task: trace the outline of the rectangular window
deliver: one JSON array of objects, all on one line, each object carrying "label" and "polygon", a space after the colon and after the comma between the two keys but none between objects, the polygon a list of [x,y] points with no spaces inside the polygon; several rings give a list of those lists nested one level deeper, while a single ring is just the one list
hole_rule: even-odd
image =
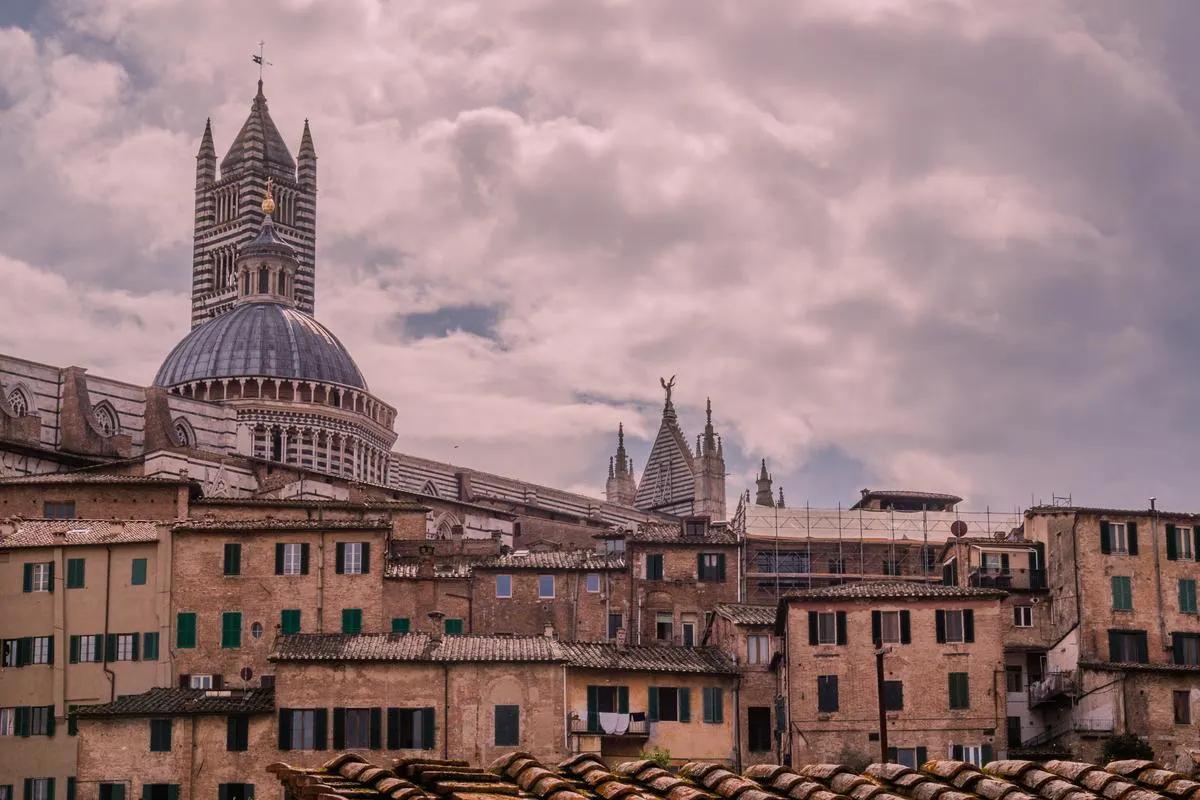
[{"label": "rectangular window", "polygon": [[1188,690],[1174,690],[1173,695],[1174,723],[1178,725],[1191,725],[1191,692]]},{"label": "rectangular window", "polygon": [[240,648],[241,642],[242,616],[240,612],[222,612],[221,639],[221,648]]},{"label": "rectangular window", "polygon": [[301,609],[282,609],[280,621],[281,633],[286,634],[296,634],[301,632]]},{"label": "rectangular window", "polygon": [[197,629],[196,622],[196,614],[193,612],[180,612],[177,614],[176,637],[176,647],[180,649],[186,649],[195,648],[197,639],[196,636]]},{"label": "rectangular window", "polygon": [[[371,708],[345,708],[344,712],[344,747],[348,749],[369,749],[371,745]],[[337,710],[335,710],[335,732],[337,725]],[[340,747],[336,741],[334,747]]]},{"label": "rectangular window", "polygon": [[26,780],[26,796],[23,800],[53,800],[54,790],[54,778],[32,778]]},{"label": "rectangular window", "polygon": [[681,642],[683,646],[690,647],[695,646],[695,636],[696,628],[695,615],[685,614],[681,616]]},{"label": "rectangular window", "polygon": [[145,585],[147,580],[147,558],[134,558],[131,562],[131,574],[130,585]]},{"label": "rectangular window", "polygon": [[839,704],[838,689],[838,676],[834,675],[817,676],[817,689],[818,713],[832,713],[838,711]]},{"label": "rectangular window", "polygon": [[234,752],[243,752],[248,750],[249,717],[245,715],[232,715],[227,718],[227,751]]},{"label": "rectangular window", "polygon": [[585,579],[586,591],[590,593],[598,593],[601,589],[601,575],[598,573],[587,573]]},{"label": "rectangular window", "polygon": [[663,554],[647,554],[645,563],[646,565],[646,580],[663,580],[664,571],[663,568]]},{"label": "rectangular window", "polygon": [[325,731],[324,726],[326,719],[324,709],[280,709],[280,720],[279,738],[285,749],[296,750],[325,750]]},{"label": "rectangular window", "polygon": [[48,592],[52,591],[53,562],[41,562],[39,563],[26,563],[24,569],[25,573],[24,592]]},{"label": "rectangular window", "polygon": [[965,633],[962,610],[948,610],[944,612],[945,624],[945,641],[948,643],[961,643],[965,641]]},{"label": "rectangular window", "polygon": [[770,636],[761,634],[747,635],[747,663],[764,665],[770,662]]},{"label": "rectangular window", "polygon": [[1020,693],[1024,691],[1023,676],[1023,668],[1019,665],[1007,665],[1005,670],[1006,678],[1006,691],[1009,693]]},{"label": "rectangular window", "polygon": [[702,582],[723,582],[725,578],[725,555],[721,553],[700,553],[698,557],[698,580]]},{"label": "rectangular window", "polygon": [[1174,560],[1195,561],[1196,555],[1194,548],[1194,529],[1189,526],[1181,526],[1167,525],[1167,535],[1172,541],[1168,543],[1175,545],[1168,548],[1168,558]]},{"label": "rectangular window", "polygon": [[1195,579],[1181,579],[1179,582],[1179,609],[1181,613],[1196,614],[1197,610],[1196,583]]},{"label": "rectangular window", "polygon": [[519,717],[519,705],[495,705],[494,710],[494,746],[514,747],[519,745],[520,738]]},{"label": "rectangular window", "polygon": [[719,687],[702,687],[703,722],[711,724],[718,724],[723,723],[724,715],[724,704],[723,689]]},{"label": "rectangular window", "polygon": [[400,749],[432,749],[435,745],[435,715],[434,708],[388,708],[387,713],[387,748],[391,750]]},{"label": "rectangular window", "polygon": [[43,501],[43,517],[47,519],[72,519],[76,517],[75,501]]},{"label": "rectangular window", "polygon": [[86,560],[83,558],[72,558],[67,560],[67,575],[66,588],[83,588],[85,585],[85,566]]},{"label": "rectangular window", "polygon": [[16,707],[8,707],[6,708],[0,708],[0,736],[13,736],[15,727]]},{"label": "rectangular window", "polygon": [[951,672],[948,680],[949,688],[949,707],[953,710],[969,709],[970,705],[969,690],[969,674],[964,672]]},{"label": "rectangular window", "polygon": [[1113,576],[1111,579],[1112,601],[1112,608],[1116,611],[1131,611],[1133,608],[1133,604],[1131,584],[1131,578],[1126,576]]},{"label": "rectangular window", "polygon": [[1129,553],[1129,540],[1127,524],[1119,522],[1108,522],[1110,544],[1112,553],[1123,554]]},{"label": "rectangular window", "polygon": [[747,710],[748,734],[748,747],[751,752],[768,752],[772,750],[771,731],[771,711],[769,706],[760,707],[750,706]]},{"label": "rectangular window", "polygon": [[1029,628],[1033,626],[1033,608],[1029,605],[1018,605],[1013,607],[1013,622],[1015,627]]},{"label": "rectangular window", "polygon": [[880,629],[881,641],[884,643],[901,643],[901,636],[900,611],[884,611],[879,613],[880,617]]},{"label": "rectangular window", "polygon": [[403,634],[409,633],[410,629],[410,618],[392,618],[391,625],[391,629],[392,633]]},{"label": "rectangular window", "polygon": [[619,631],[623,626],[623,615],[620,613],[610,613],[608,616],[608,637],[611,639],[616,639]]},{"label": "rectangular window", "polygon": [[35,706],[29,708],[29,735],[39,735],[52,736],[54,727],[53,706]]},{"label": "rectangular window", "polygon": [[365,574],[368,570],[366,560],[368,544],[360,542],[339,543],[338,547],[341,551],[341,567],[340,572],[344,574]]},{"label": "rectangular window", "polygon": [[444,621],[444,633],[451,635],[460,635],[463,633],[464,625],[463,619],[459,618],[446,618]]},{"label": "rectangular window", "polygon": [[157,661],[159,657],[159,632],[145,632],[142,637],[142,660],[147,661]]},{"label": "rectangular window", "polygon": [[218,796],[217,800],[253,800],[255,787],[254,784],[235,783],[223,783],[218,785]]},{"label": "rectangular window", "polygon": [[147,783],[142,785],[141,800],[178,800],[179,796],[179,784],[155,783]]},{"label": "rectangular window", "polygon": [[214,685],[213,675],[209,674],[191,674],[189,677],[189,688],[196,689],[212,689]]},{"label": "rectangular window", "polygon": [[512,576],[508,574],[497,574],[495,578],[496,597],[505,599],[512,597]]},{"label": "rectangular window", "polygon": [[114,653],[109,654],[108,661],[134,661],[138,660],[137,647],[138,634],[116,634],[111,636],[112,642],[115,646]]},{"label": "rectangular window", "polygon": [[282,575],[298,575],[302,574],[303,560],[303,547],[301,543],[286,543],[276,546],[282,550]]},{"label": "rectangular window", "polygon": [[99,800],[126,800],[125,785],[121,783],[99,783]]},{"label": "rectangular window", "polygon": [[227,543],[224,545],[223,560],[223,574],[227,576],[236,576],[241,574],[241,543]]},{"label": "rectangular window", "polygon": [[966,762],[981,768],[985,764],[984,752],[984,748],[978,745],[964,745],[952,744],[949,749],[949,754],[952,760]]},{"label": "rectangular window", "polygon": [[71,651],[69,655],[71,663],[93,663],[101,661],[102,648],[100,642],[100,635],[71,636],[69,644]]},{"label": "rectangular window", "polygon": [[171,748],[171,737],[172,719],[150,719],[150,752],[170,752]]},{"label": "rectangular window", "polygon": [[53,637],[49,636],[32,637],[29,663],[34,665],[49,664],[53,664]]},{"label": "rectangular window", "polygon": [[1200,664],[1200,634],[1193,634],[1177,632],[1172,632],[1171,636],[1174,664],[1195,666]]},{"label": "rectangular window", "polygon": [[828,562],[828,570],[830,574],[844,574],[846,571],[846,563],[845,559],[830,558]]},{"label": "rectangular window", "polygon": [[657,612],[656,617],[656,639],[663,641],[673,641],[673,614],[670,612]]},{"label": "rectangular window", "polygon": [[884,702],[886,711],[902,711],[904,706],[903,699],[903,681],[884,681]]},{"label": "rectangular window", "polygon": [[649,691],[649,717],[651,721],[665,721],[690,722],[690,689],[674,687],[658,687],[650,686]]},{"label": "rectangular window", "polygon": [[362,610],[355,608],[348,608],[342,610],[342,633],[349,634],[357,634],[362,632]]},{"label": "rectangular window", "polygon": [[539,599],[553,599],[555,596],[555,579],[553,574],[544,574],[538,576],[538,593]]}]

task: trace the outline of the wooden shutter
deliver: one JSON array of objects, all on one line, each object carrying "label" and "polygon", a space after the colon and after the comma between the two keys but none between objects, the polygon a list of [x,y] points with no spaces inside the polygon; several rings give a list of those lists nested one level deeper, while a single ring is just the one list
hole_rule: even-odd
[{"label": "wooden shutter", "polygon": [[846,645],[848,641],[848,636],[847,613],[844,611],[837,611],[835,614],[836,626],[836,644],[841,645]]},{"label": "wooden shutter", "polygon": [[309,574],[309,543],[301,543],[301,574],[305,575]]},{"label": "wooden shutter", "polygon": [[275,575],[282,575],[284,571],[284,553],[285,547],[283,543],[275,543]]},{"label": "wooden shutter", "polygon": [[719,553],[717,556],[717,580],[720,582],[725,582],[726,572],[725,568],[726,564],[726,557],[724,553]]},{"label": "wooden shutter", "polygon": [[116,661],[118,657],[118,634],[108,634],[106,637],[104,652],[104,661],[109,662]]},{"label": "wooden shutter", "polygon": [[327,709],[323,708],[313,709],[314,713],[314,750],[327,750],[327,738],[328,716]]},{"label": "wooden shutter", "polygon": [[33,571],[33,563],[25,563],[23,566],[23,593],[32,593],[32,587],[33,579],[32,575]]},{"label": "wooden shutter", "polygon": [[1167,559],[1173,561],[1178,559],[1176,534],[1177,530],[1176,525],[1168,523],[1165,527],[1166,547],[1166,555]]},{"label": "wooden shutter", "polygon": [[652,722],[659,721],[659,688],[651,685],[648,689],[648,719]]},{"label": "wooden shutter", "polygon": [[48,584],[48,591],[53,593],[55,586],[55,563],[52,561],[48,563],[48,575],[49,579]]},{"label": "wooden shutter", "polygon": [[712,702],[712,709],[713,713],[712,722],[717,723],[723,723],[723,691],[721,687],[712,687],[711,692],[713,697]]},{"label": "wooden shutter", "polygon": [[370,542],[363,542],[361,545],[361,574],[368,574],[370,570]]},{"label": "wooden shutter", "polygon": [[918,770],[920,770],[922,766],[928,759],[927,747],[919,746],[916,749],[916,765]]},{"label": "wooden shutter", "polygon": [[144,634],[142,643],[143,647],[142,658],[147,661],[157,661],[159,654],[159,634],[156,632],[148,632]]},{"label": "wooden shutter", "polygon": [[1100,532],[1100,546],[1102,554],[1110,554],[1112,549],[1111,538],[1111,528],[1109,522],[1103,520],[1099,522]]},{"label": "wooden shutter", "polygon": [[140,634],[135,632],[135,633],[130,634],[132,640],[131,653],[131,661],[139,661],[139,646]]},{"label": "wooden shutter", "polygon": [[337,542],[335,549],[335,570],[336,574],[344,574],[345,570],[345,542]]},{"label": "wooden shutter", "polygon": [[628,686],[617,686],[617,709],[618,713],[629,713],[629,693]]},{"label": "wooden shutter", "polygon": [[518,745],[520,736],[519,725],[519,707],[515,705],[495,705],[494,710],[494,742],[495,746],[513,747]]},{"label": "wooden shutter", "polygon": [[178,678],[179,688],[190,688],[190,674],[185,673],[181,673]]},{"label": "wooden shutter", "polygon": [[1200,561],[1200,524],[1193,523],[1192,533],[1193,531],[1193,558],[1198,561]]},{"label": "wooden shutter", "polygon": [[291,749],[293,713],[291,709],[285,708],[279,708],[278,737],[278,749],[282,751],[287,751]]},{"label": "wooden shutter", "polygon": [[79,662],[80,646],[80,635],[71,635],[69,638],[69,662],[74,664]]},{"label": "wooden shutter", "polygon": [[819,643],[818,630],[818,623],[819,621],[818,612],[809,610],[808,613],[808,622],[809,644],[814,646]]},{"label": "wooden shutter", "polygon": [[1171,634],[1173,657],[1173,663],[1179,665],[1185,663],[1184,658],[1184,636],[1176,631]]},{"label": "wooden shutter", "polygon": [[400,709],[395,707],[390,707],[387,709],[386,722],[386,747],[390,750],[400,749]]},{"label": "wooden shutter", "polygon": [[704,568],[704,553],[697,553],[696,557],[697,559],[697,569],[696,574],[698,580],[702,581],[706,579]]},{"label": "wooden shutter", "polygon": [[882,642],[882,635],[881,612],[874,609],[871,613],[872,641],[877,647]]},{"label": "wooden shutter", "polygon": [[941,609],[935,610],[935,621],[936,643],[946,643],[946,623],[945,618],[946,612]]},{"label": "wooden shutter", "polygon": [[964,641],[968,643],[973,643],[975,639],[974,634],[974,630],[973,609],[964,609],[962,613],[963,615],[963,621]]},{"label": "wooden shutter", "polygon": [[599,687],[595,685],[588,685],[586,693],[587,695],[587,716],[586,723],[588,732],[595,732],[599,731],[598,715],[598,695]]},{"label": "wooden shutter", "polygon": [[952,744],[950,754],[952,760],[957,761],[964,761],[964,750],[962,745]]},{"label": "wooden shutter", "polygon": [[345,748],[345,708],[336,706],[333,710],[333,749],[340,750]]},{"label": "wooden shutter", "polygon": [[993,747],[989,744],[983,744],[981,750],[981,759],[984,765],[988,764],[994,759]]},{"label": "wooden shutter", "polygon": [[901,610],[899,613],[900,629],[900,636],[901,644],[907,644],[911,643],[911,618],[909,610]]},{"label": "wooden shutter", "polygon": [[1121,635],[1119,631],[1110,630],[1108,633],[1109,647],[1109,661],[1118,663],[1124,660],[1121,656]]},{"label": "wooden shutter", "polygon": [[422,717],[422,749],[433,750],[435,743],[435,711],[433,707],[426,707],[421,709]]},{"label": "wooden shutter", "polygon": [[1127,523],[1128,555],[1138,555],[1138,543],[1137,526],[1136,522],[1131,521]]},{"label": "wooden shutter", "polygon": [[1138,632],[1135,637],[1137,663],[1148,663],[1148,648],[1147,637],[1144,632]]},{"label": "wooden shutter", "polygon": [[382,715],[381,708],[377,707],[370,708],[369,735],[369,745],[370,749],[379,750],[382,746],[381,739]]},{"label": "wooden shutter", "polygon": [[679,722],[683,723],[690,722],[690,688],[677,688],[677,694],[678,716]]}]

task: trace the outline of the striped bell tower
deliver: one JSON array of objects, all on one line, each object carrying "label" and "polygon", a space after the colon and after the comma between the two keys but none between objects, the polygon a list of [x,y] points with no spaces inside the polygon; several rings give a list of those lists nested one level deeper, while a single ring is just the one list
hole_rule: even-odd
[{"label": "striped bell tower", "polygon": [[315,307],[316,154],[307,120],[302,134],[298,160],[294,160],[269,113],[261,79],[249,115],[220,164],[219,174],[210,121],[206,125],[197,157],[191,322],[194,327],[231,309],[237,297],[235,265],[240,248],[256,235],[262,219],[261,202],[269,177],[272,181],[276,211],[273,222],[281,237],[295,248],[299,268],[296,276],[295,291],[296,308],[312,316]]}]

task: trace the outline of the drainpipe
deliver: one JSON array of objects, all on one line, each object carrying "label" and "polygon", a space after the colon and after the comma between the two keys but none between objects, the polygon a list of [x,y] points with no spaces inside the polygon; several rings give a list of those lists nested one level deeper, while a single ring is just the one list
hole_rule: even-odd
[{"label": "drainpipe", "polygon": [[449,760],[448,749],[448,740],[451,727],[449,717],[449,690],[448,686],[449,672],[449,665],[446,661],[442,663],[443,677],[443,707],[444,711],[443,734],[443,760]]},{"label": "drainpipe", "polygon": [[198,715],[192,713],[191,719],[190,754],[190,760],[188,790],[188,796],[189,800],[195,800],[196,754],[196,743],[197,723]]},{"label": "drainpipe", "polygon": [[734,726],[735,752],[735,772],[740,775],[742,771],[742,757],[740,700],[740,694],[741,674],[739,671],[733,692],[734,704],[734,718],[733,722]]},{"label": "drainpipe", "polygon": [[1159,513],[1156,507],[1156,497],[1151,497],[1150,502],[1152,529],[1152,538],[1151,543],[1153,548],[1156,590],[1156,599],[1158,624],[1160,636],[1160,648],[1165,650],[1167,646],[1167,636],[1162,597],[1162,576],[1158,543]]},{"label": "drainpipe", "polygon": [[317,577],[318,581],[317,592],[317,616],[318,632],[324,632],[324,555],[326,544],[326,534],[323,529],[320,535],[319,544],[317,566]]},{"label": "drainpipe", "polygon": [[109,655],[107,646],[108,640],[111,591],[111,563],[112,545],[106,545],[106,584],[104,614],[104,630],[101,642],[101,646],[103,653],[103,661],[102,668],[110,684],[110,702],[115,702],[115,672],[109,668]]}]

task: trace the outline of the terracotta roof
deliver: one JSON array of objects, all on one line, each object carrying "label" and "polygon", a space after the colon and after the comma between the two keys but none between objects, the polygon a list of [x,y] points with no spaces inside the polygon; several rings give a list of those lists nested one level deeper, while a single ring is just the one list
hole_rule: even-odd
[{"label": "terracotta roof", "polygon": [[1080,661],[1079,667],[1103,671],[1152,672],[1175,673],[1193,673],[1200,672],[1200,665],[1191,665],[1167,663],[1147,663],[1125,662],[1095,661]]},{"label": "terracotta roof", "polygon": [[270,688],[257,688],[244,691],[173,688],[154,688],[140,694],[123,696],[111,703],[79,706],[75,713],[81,717],[139,716],[215,714],[244,714],[271,713],[274,709],[274,690]]},{"label": "terracotta roof", "polygon": [[[124,521],[69,519],[19,519],[10,523],[0,522],[0,549],[38,547],[97,545],[142,543],[158,541],[158,522],[138,520]],[[10,533],[6,531],[11,523],[13,527]]]},{"label": "terracotta roof", "polygon": [[218,506],[249,506],[288,507],[353,510],[362,508],[373,509],[427,511],[428,507],[418,502],[408,500],[372,499],[357,501],[322,499],[298,499],[223,497],[193,499],[190,505],[199,506],[205,505]]},{"label": "terracotta roof", "polygon": [[724,652],[714,647],[700,647],[694,648],[665,645],[633,645],[619,646],[613,643],[597,642],[559,642],[559,646],[569,664],[573,667],[615,670],[713,674],[737,674],[737,667]]},{"label": "terracotta roof", "polygon": [[514,552],[485,558],[475,564],[475,569],[490,570],[504,569],[565,570],[589,570],[593,571],[625,569],[626,563],[624,556],[600,554],[593,550]]},{"label": "terracotta roof", "polygon": [[1163,519],[1174,519],[1195,520],[1200,519],[1200,514],[1187,512],[1177,512],[1161,510],[1139,509],[1122,509],[1079,506],[1050,506],[1042,505],[1031,507],[1025,510],[1025,516],[1029,517],[1036,514],[1072,514],[1079,513],[1103,516],[1138,517],[1146,517],[1155,515]]},{"label": "terracotta roof", "polygon": [[85,471],[75,471],[10,477],[0,479],[0,485],[19,484],[41,485],[46,484],[107,484],[111,485],[128,484],[147,484],[178,485],[191,483],[191,479],[174,477],[131,475]]},{"label": "terracotta roof", "polygon": [[734,603],[719,603],[713,608],[716,614],[738,625],[761,626],[773,625],[776,619],[777,607],[773,605],[757,605]]},{"label": "terracotta roof", "polygon": [[379,634],[296,634],[279,636],[269,657],[270,661],[338,661],[507,662],[562,661],[564,656],[557,650],[555,640],[542,636],[515,637],[488,635],[446,635],[439,644],[426,633]]},{"label": "terracotta roof", "polygon": [[709,527],[704,534],[685,536],[683,532],[683,524],[674,522],[652,522],[641,524],[626,537],[627,541],[646,543],[677,545],[738,545],[737,535],[725,527]]},{"label": "terracotta roof", "polygon": [[181,532],[227,531],[231,532],[246,531],[292,531],[353,530],[391,530],[391,523],[385,520],[294,520],[265,518],[263,519],[205,519],[189,520],[174,524],[173,531]]},{"label": "terracotta roof", "polygon": [[[385,568],[385,578],[396,579],[414,579],[418,577],[419,559],[408,561],[390,559]],[[472,569],[470,564],[465,562],[455,562],[451,563],[435,563],[433,577],[439,579],[465,579],[470,577]]]},{"label": "terracotta roof", "polygon": [[545,636],[454,635],[445,636],[439,646],[434,649],[432,656],[434,660],[445,662],[494,661],[506,662],[563,661],[563,655],[554,640]]},{"label": "terracotta roof", "polygon": [[866,581],[797,591],[788,593],[784,597],[789,600],[826,599],[915,599],[966,598],[973,599],[1002,598],[1007,594],[1000,590],[985,588],[950,586],[920,582],[896,581]]}]

